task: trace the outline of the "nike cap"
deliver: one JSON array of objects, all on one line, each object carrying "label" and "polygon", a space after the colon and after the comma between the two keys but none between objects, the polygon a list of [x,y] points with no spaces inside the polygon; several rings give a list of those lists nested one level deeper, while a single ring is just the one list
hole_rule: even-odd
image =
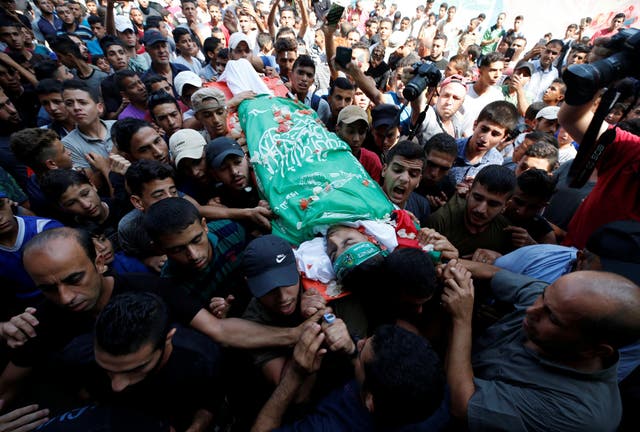
[{"label": "nike cap", "polygon": [[252,294],[257,298],[263,297],[276,288],[294,285],[299,282],[299,275],[294,254],[292,249],[288,242],[275,235],[264,235],[253,240],[247,247],[245,251],[243,265],[249,288]]}]

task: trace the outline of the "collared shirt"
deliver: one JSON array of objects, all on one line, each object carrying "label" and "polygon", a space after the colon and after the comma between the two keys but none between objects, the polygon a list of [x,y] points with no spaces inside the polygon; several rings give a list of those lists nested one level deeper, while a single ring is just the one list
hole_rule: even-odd
[{"label": "collared shirt", "polygon": [[506,271],[501,271],[495,275],[492,281],[492,291],[496,298],[513,304],[516,310],[490,327],[476,340],[472,357],[475,391],[469,401],[467,413],[469,429],[473,431],[488,430],[534,431],[615,431],[620,420],[622,409],[616,378],[618,355],[607,363],[602,370],[587,372],[577,370],[543,357],[524,345],[527,339],[521,325],[527,309],[547,287],[546,283]]},{"label": "collared shirt", "polygon": [[58,16],[54,14],[53,17],[53,24],[42,16],[37,22],[37,27],[45,38],[49,38],[56,35],[61,29],[63,24],[62,20]]},{"label": "collared shirt", "polygon": [[458,155],[454,164],[454,165],[449,172],[449,175],[455,182],[457,184],[464,180],[465,177],[469,176],[474,177],[483,168],[488,165],[502,165],[503,161],[502,155],[494,148],[492,148],[483,155],[479,163],[472,164],[466,157],[466,149],[471,138],[461,138],[456,141],[458,148]]},{"label": "collared shirt", "polygon": [[559,77],[558,70],[553,66],[545,70],[540,66],[540,60],[533,60],[532,63],[534,66],[534,72],[531,77],[525,88],[525,90],[532,94],[534,102],[541,101],[544,93],[554,80]]},{"label": "collared shirt", "polygon": [[99,120],[106,129],[105,139],[90,137],[81,132],[77,127],[61,140],[65,148],[69,149],[71,156],[74,168],[90,168],[90,165],[86,159],[85,155],[92,152],[104,157],[108,158],[113,146],[111,135],[111,128],[115,121],[113,120]]}]

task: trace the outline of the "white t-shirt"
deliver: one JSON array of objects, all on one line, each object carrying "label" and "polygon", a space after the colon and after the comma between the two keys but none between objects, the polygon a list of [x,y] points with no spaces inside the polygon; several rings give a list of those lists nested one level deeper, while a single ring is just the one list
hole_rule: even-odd
[{"label": "white t-shirt", "polygon": [[479,114],[486,105],[495,101],[504,100],[501,90],[495,86],[490,87],[484,94],[478,95],[474,89],[474,86],[469,86],[468,92],[460,111],[463,115],[462,126],[461,125],[464,136],[470,137],[473,133],[473,125]]}]

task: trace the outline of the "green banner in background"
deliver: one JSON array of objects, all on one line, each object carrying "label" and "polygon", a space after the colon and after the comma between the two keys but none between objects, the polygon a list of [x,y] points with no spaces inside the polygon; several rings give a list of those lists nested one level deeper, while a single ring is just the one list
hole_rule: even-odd
[{"label": "green banner in background", "polygon": [[296,245],[313,237],[320,228],[346,221],[385,219],[394,208],[378,184],[372,179],[351,152],[349,146],[333,133],[327,131],[312,109],[288,99],[264,96],[242,102],[238,111],[240,123],[246,135],[249,151],[260,191],[278,217],[273,223],[273,233]]}]

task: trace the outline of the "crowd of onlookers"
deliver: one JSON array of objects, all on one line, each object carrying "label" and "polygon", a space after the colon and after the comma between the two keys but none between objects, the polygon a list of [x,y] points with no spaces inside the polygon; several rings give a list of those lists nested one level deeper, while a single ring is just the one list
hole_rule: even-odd
[{"label": "crowd of onlookers", "polygon": [[[545,23],[529,23],[523,34],[525,17],[505,10],[491,23],[483,12],[463,23],[456,5],[427,0],[406,17],[390,1],[268,0],[0,0],[0,397],[0,431],[30,431],[420,430],[595,431],[637,430],[640,377],[640,113],[638,74],[627,77],[604,119],[595,112],[608,81],[590,88],[565,79],[567,69],[585,68],[627,46],[607,42],[612,38],[637,38],[637,18],[615,13],[606,28],[595,28],[589,17],[568,24],[562,38],[545,33]],[[259,99],[266,88],[296,102],[300,112],[316,115],[325,135],[341,139],[346,164],[367,174],[393,210],[386,221],[336,222],[302,245],[287,242],[272,225],[282,215],[266,193],[239,110]],[[582,184],[575,184],[575,158],[595,161]],[[310,261],[324,267],[312,278]]]}]

